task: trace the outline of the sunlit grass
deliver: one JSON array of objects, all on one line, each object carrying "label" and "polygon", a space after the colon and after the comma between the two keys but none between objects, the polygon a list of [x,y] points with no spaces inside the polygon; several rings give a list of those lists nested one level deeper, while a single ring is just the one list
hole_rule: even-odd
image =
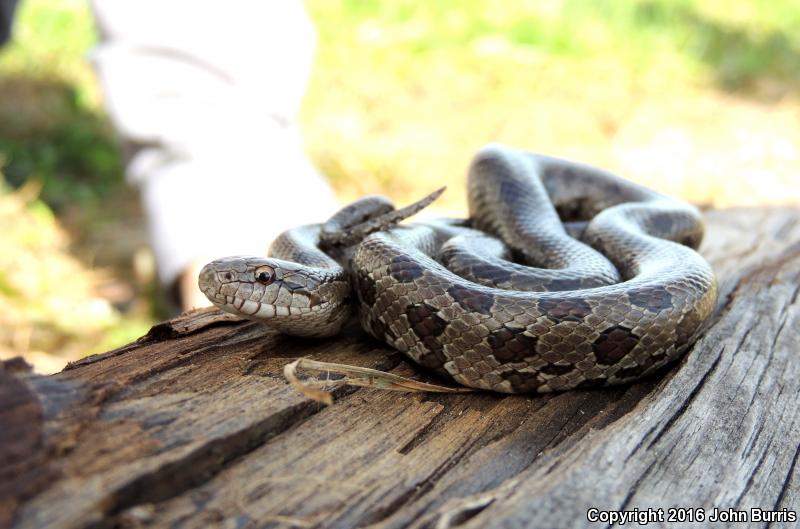
[{"label": "sunlit grass", "polygon": [[[90,220],[112,191],[122,183],[120,158],[110,127],[102,111],[102,103],[86,54],[96,40],[87,1],[28,0],[20,3],[13,42],[0,51],[0,174],[0,329],[0,359],[22,353],[40,372],[59,370],[68,361],[95,352],[105,351],[141,336],[153,321],[139,310],[124,315],[98,292],[100,284],[108,281],[109,270],[97,270],[74,256],[73,242],[54,214],[52,209],[85,219],[84,230],[95,229]],[[22,188],[14,193],[9,185]]]},{"label": "sunlit grass", "polygon": [[110,303],[94,291],[102,274],[88,269],[69,253],[69,238],[59,226],[49,207],[37,199],[38,186],[32,182],[12,193],[0,180],[0,225],[4,227],[0,243],[0,360],[24,353],[42,371],[58,370],[68,361],[90,353],[103,351],[141,336],[149,327],[147,318],[135,317],[124,318]]},{"label": "sunlit grass", "polygon": [[56,80],[69,82],[81,102],[99,109],[99,91],[94,83],[91,68],[86,61],[86,54],[97,40],[88,2],[81,0],[31,0],[20,2],[14,25],[13,39],[0,54],[0,70],[4,78],[19,75],[51,81]]},{"label": "sunlit grass", "polygon": [[47,203],[60,208],[70,204],[82,205],[101,198],[122,181],[120,160],[111,129],[103,114],[99,91],[86,55],[96,40],[88,2],[68,0],[32,0],[21,2],[16,22],[13,41],[0,52],[0,149],[5,159],[4,173],[7,181],[16,187],[33,178],[43,183],[42,196]]},{"label": "sunlit grass", "polygon": [[[659,189],[700,203],[722,205],[800,199],[799,191],[788,191],[800,162],[797,150],[785,142],[800,132],[792,117],[800,73],[794,66],[800,62],[800,8],[793,2],[739,2],[734,10],[722,1],[552,1],[511,3],[492,2],[428,3],[410,2],[309,2],[320,33],[318,65],[305,105],[304,121],[307,144],[315,159],[347,199],[367,191],[382,191],[406,200],[439,182],[451,187],[444,200],[453,208],[463,207],[463,174],[473,151],[486,142],[497,141],[606,166]],[[752,159],[753,146],[765,156]]]}]

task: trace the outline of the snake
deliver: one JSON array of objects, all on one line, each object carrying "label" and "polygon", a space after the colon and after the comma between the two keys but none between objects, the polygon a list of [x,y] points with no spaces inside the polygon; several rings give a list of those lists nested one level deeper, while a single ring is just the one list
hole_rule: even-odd
[{"label": "snake", "polygon": [[628,383],[651,374],[682,356],[703,332],[715,306],[719,288],[712,268],[696,250],[704,236],[703,218],[697,208],[596,167],[498,144],[482,147],[471,161],[467,176],[468,218],[399,223],[441,195],[441,189],[407,208],[397,209],[384,197],[365,197],[343,208],[324,223],[300,226],[283,232],[272,243],[266,256],[231,256],[211,261],[199,272],[199,288],[212,303],[223,310],[264,324],[283,334],[310,337],[334,337],[356,313],[363,330],[403,353],[425,369],[467,387],[505,393],[539,393]]}]

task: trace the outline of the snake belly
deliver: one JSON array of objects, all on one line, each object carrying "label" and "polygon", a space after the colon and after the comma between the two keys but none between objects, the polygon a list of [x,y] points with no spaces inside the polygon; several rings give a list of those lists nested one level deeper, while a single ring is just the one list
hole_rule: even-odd
[{"label": "snake belly", "polygon": [[[350,298],[354,298],[363,329],[409,356],[415,362],[465,386],[507,393],[542,392],[621,384],[647,375],[683,355],[702,330],[717,301],[717,283],[710,265],[695,251],[703,236],[702,217],[697,209],[596,168],[497,145],[483,147],[471,164],[468,177],[469,227],[438,223],[392,227],[361,237],[357,228],[340,227],[339,217],[356,215],[372,231],[385,213],[385,202],[371,206],[377,210],[372,217],[351,204],[325,225],[305,226],[282,234],[271,246],[271,258],[226,258],[209,263],[200,275],[200,287],[219,308],[262,322],[288,334],[327,336],[337,333],[348,318]],[[351,245],[323,253],[324,240],[358,240]],[[259,270],[269,269],[271,281],[258,284]]]}]

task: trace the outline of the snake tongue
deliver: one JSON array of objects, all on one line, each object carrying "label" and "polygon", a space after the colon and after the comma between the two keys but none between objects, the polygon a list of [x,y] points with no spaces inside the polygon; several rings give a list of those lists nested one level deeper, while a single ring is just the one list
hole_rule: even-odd
[{"label": "snake tongue", "polygon": [[360,241],[370,234],[379,231],[385,230],[412,216],[428,206],[438,198],[445,191],[446,186],[440,188],[419,200],[403,208],[391,211],[365,221],[350,228],[347,233],[338,238],[333,244],[337,246],[350,246]]}]

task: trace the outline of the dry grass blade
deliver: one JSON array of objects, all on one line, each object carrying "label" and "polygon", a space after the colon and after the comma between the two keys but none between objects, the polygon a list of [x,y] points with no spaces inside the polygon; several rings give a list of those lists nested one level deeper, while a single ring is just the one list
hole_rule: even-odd
[{"label": "dry grass blade", "polygon": [[[462,393],[476,391],[470,388],[442,386],[418,381],[397,375],[368,368],[333,363],[321,362],[302,358],[288,364],[284,368],[284,375],[286,379],[308,398],[328,405],[332,403],[332,396],[330,392],[321,389],[322,386],[335,387],[346,385],[377,388],[392,391],[446,393]],[[297,369],[306,369],[312,371],[334,373],[345,377],[337,380],[300,380],[297,376]]]}]

